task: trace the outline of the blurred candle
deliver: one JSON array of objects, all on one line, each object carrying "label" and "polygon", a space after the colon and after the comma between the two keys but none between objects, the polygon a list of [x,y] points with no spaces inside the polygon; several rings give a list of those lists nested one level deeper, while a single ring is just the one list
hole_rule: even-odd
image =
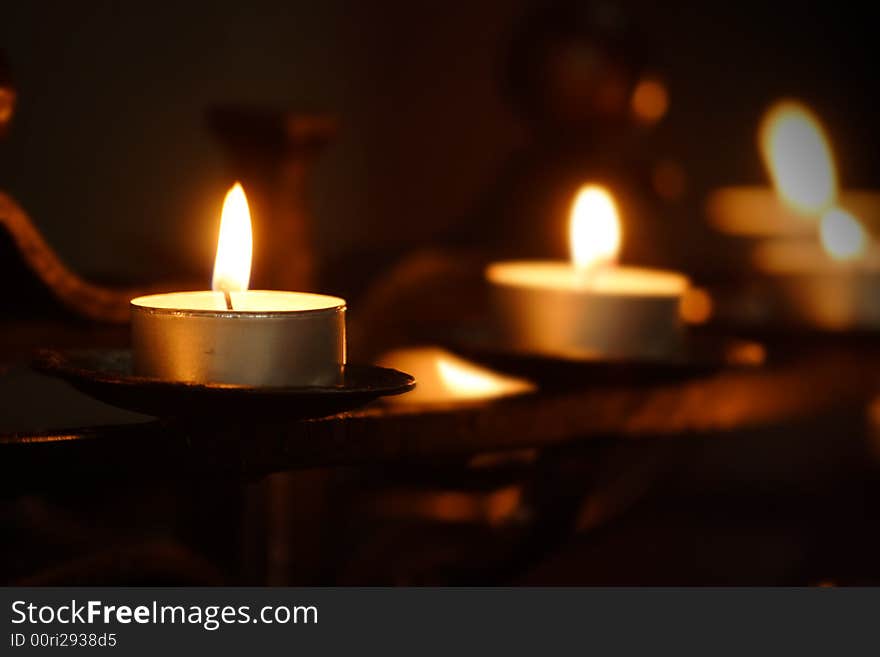
[{"label": "blurred candle", "polygon": [[814,236],[823,214],[836,207],[850,214],[866,225],[880,226],[880,192],[870,190],[840,189],[831,146],[821,122],[811,110],[799,102],[786,100],[774,104],[763,116],[759,130],[759,146],[772,186],[753,186],[725,187],[712,192],[707,201],[707,216],[714,227],[727,234],[757,237]]},{"label": "blurred candle", "polygon": [[591,184],[580,188],[573,205],[570,222],[571,262],[543,261],[517,261],[493,263],[486,269],[498,335],[507,347],[519,351],[567,357],[632,357],[665,355],[677,349],[681,339],[680,301],[688,286],[688,278],[677,272],[622,266],[616,263],[622,240],[621,224],[614,199],[605,188]]},{"label": "blurred candle", "polygon": [[768,239],[757,245],[753,253],[754,264],[765,276],[764,281],[770,306],[776,309],[785,317],[827,330],[868,329],[880,328],[880,248],[871,241],[858,221],[843,210],[833,209],[824,215],[820,228],[820,241],[805,239]]},{"label": "blurred candle", "polygon": [[709,214],[716,227],[728,233],[756,237],[752,252],[752,265],[762,274],[759,307],[763,307],[773,320],[792,321],[832,330],[880,327],[880,253],[862,221],[868,217],[875,225],[880,219],[880,193],[864,191],[841,192],[830,142],[818,117],[801,103],[783,101],[773,106],[764,117],[759,134],[761,152],[774,188],[729,188],[720,190],[710,199]]}]

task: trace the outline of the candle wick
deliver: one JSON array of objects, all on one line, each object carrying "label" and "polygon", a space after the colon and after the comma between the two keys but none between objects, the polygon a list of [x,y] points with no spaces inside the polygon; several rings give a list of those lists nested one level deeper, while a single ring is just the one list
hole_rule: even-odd
[{"label": "candle wick", "polygon": [[233,307],[230,292],[224,288],[223,293],[227,309],[228,310],[233,310]]}]

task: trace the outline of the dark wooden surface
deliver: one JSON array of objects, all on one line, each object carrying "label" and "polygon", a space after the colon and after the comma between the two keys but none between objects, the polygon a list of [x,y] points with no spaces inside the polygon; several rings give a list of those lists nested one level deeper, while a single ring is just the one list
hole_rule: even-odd
[{"label": "dark wooden surface", "polygon": [[[77,428],[58,419],[50,429],[42,425],[37,411],[32,430],[20,416],[14,428],[0,426],[0,471],[7,482],[44,482],[86,475],[107,477],[174,476],[197,473],[250,478],[272,472],[326,465],[431,460],[497,450],[554,446],[612,436],[628,440],[656,440],[666,436],[712,434],[784,423],[830,412],[862,413],[880,385],[880,343],[869,340],[813,340],[791,344],[790,339],[768,347],[768,363],[761,368],[731,369],[685,380],[647,385],[603,384],[584,380],[581,387],[490,402],[428,407],[379,403],[360,410],[316,420],[266,423],[255,417],[185,426],[135,416],[129,421]],[[50,410],[63,385],[24,371],[21,362],[0,376],[0,387],[6,404],[14,404],[15,393],[39,397],[39,405]],[[81,397],[65,389],[69,404],[76,406]],[[16,382],[21,379],[31,381],[27,390]]]},{"label": "dark wooden surface", "polygon": [[458,583],[803,584],[832,579],[876,582],[876,463],[865,413],[880,384],[880,343],[865,339],[768,339],[766,366],[726,370],[675,381],[582,380],[579,385],[493,403],[429,407],[376,405],[355,412],[304,422],[238,422],[177,426],[107,407],[27,368],[28,348],[124,344],[127,332],[83,324],[32,321],[0,325],[0,508],[17,539],[4,547],[4,580],[31,583],[180,583],[199,578],[198,583]]}]

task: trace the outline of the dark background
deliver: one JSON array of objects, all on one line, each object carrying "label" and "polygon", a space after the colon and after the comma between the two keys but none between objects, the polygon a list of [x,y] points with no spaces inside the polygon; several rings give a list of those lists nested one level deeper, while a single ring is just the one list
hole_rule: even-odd
[{"label": "dark background", "polygon": [[[319,252],[334,258],[380,245],[412,246],[434,242],[458,222],[473,220],[482,193],[529,134],[500,91],[511,36],[539,2],[488,0],[476,3],[420,2],[253,2],[218,0],[211,2],[5,2],[0,10],[0,46],[5,47],[20,98],[10,138],[0,146],[0,184],[21,202],[50,241],[75,268],[86,273],[142,278],[161,277],[156,271],[172,251],[209,279],[220,202],[229,181],[219,149],[205,127],[203,110],[216,102],[231,102],[331,112],[340,117],[340,134],[318,163],[312,191]],[[671,110],[652,138],[652,147],[681,163],[688,175],[687,196],[694,201],[714,185],[763,180],[753,136],[760,113],[775,97],[796,95],[809,103],[829,126],[845,185],[877,186],[879,166],[875,42],[880,9],[870,3],[797,2],[675,3],[625,2],[621,5],[650,35],[650,68],[663,74],[672,94]],[[668,227],[686,241],[694,213],[673,213]]]},{"label": "dark background", "polygon": [[[20,95],[12,130],[0,146],[0,188],[16,197],[59,253],[79,272],[109,279],[175,280],[182,263],[209,283],[222,196],[231,182],[226,157],[206,125],[205,111],[220,102],[330,113],[339,118],[339,133],[317,162],[309,188],[320,264],[327,270],[319,288],[352,299],[351,330],[371,351],[418,341],[453,315],[475,291],[453,277],[465,248],[400,268],[390,292],[373,278],[409,251],[444,245],[490,247],[489,233],[538,224],[541,230],[519,232],[522,254],[539,256],[564,236],[558,222],[578,183],[610,161],[639,182],[654,161],[674,162],[685,173],[684,197],[625,218],[626,247],[666,256],[695,279],[734,247],[735,240],[710,234],[701,215],[702,198],[714,186],[765,181],[754,138],[760,114],[778,97],[797,96],[813,107],[830,130],[844,186],[880,187],[875,46],[880,8],[852,3],[613,3],[641,27],[620,57],[646,52],[645,71],[663,78],[672,96],[668,115],[650,131],[630,127],[628,157],[615,157],[621,140],[601,119],[553,133],[511,101],[515,46],[550,6],[579,10],[597,3],[490,0],[478,3],[406,2],[26,2],[0,3],[0,42]],[[149,473],[145,482],[122,472],[111,496],[106,479],[82,477],[43,496],[17,495],[0,508],[0,556],[4,580],[38,582],[215,583],[219,582],[330,583],[532,583],[648,584],[877,582],[877,409],[814,409],[815,399],[797,400],[781,425],[733,428],[654,441],[608,441],[474,462],[405,463],[279,474],[251,484]],[[65,385],[22,368],[1,379],[5,432],[131,421],[130,415],[91,403]],[[127,338],[127,332],[58,318],[31,320],[23,306],[29,272],[0,255],[0,292],[7,294],[0,353],[22,358],[34,346],[96,344]],[[481,517],[465,528],[419,511],[418,501],[454,487],[478,501],[511,483],[525,491],[532,525],[517,516],[499,528]],[[770,356],[784,358],[788,346],[814,378],[820,400],[845,377],[824,377],[836,348],[874,372],[871,344],[848,335],[825,343],[792,333],[766,337]],[[396,515],[397,503],[414,501],[416,513]],[[368,290],[359,299],[334,283]],[[775,377],[786,362],[769,362],[767,376]]]}]

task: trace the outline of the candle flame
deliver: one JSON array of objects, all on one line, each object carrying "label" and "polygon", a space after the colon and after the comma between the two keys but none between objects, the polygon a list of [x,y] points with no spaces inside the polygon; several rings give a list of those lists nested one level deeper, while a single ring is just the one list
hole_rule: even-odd
[{"label": "candle flame", "polygon": [[762,120],[759,132],[760,146],[764,161],[777,193],[784,202],[800,213],[817,216],[828,209],[836,199],[838,182],[833,155],[826,133],[818,117],[807,107],[799,102],[787,100],[778,102],[769,109]]},{"label": "candle flame", "polygon": [[770,108],[762,121],[760,132],[761,150],[778,195],[782,201],[801,214],[819,218],[819,235],[822,247],[833,259],[841,261],[853,260],[865,255],[870,240],[864,228],[855,216],[837,206],[838,184],[836,168],[828,137],[819,119],[809,108],[795,101],[781,101]]},{"label": "candle flame", "polygon": [[823,248],[835,260],[845,261],[859,258],[866,252],[868,244],[868,237],[864,228],[856,217],[844,210],[834,207],[823,214],[820,221],[820,237]]},{"label": "candle flame", "polygon": [[252,233],[250,212],[244,191],[240,183],[236,182],[226,194],[222,210],[218,242],[211,288],[216,291],[233,292],[248,290],[251,267],[252,253]]},{"label": "candle flame", "polygon": [[580,188],[573,204],[570,218],[569,237],[572,262],[581,270],[590,270],[613,263],[617,258],[621,243],[621,227],[617,209],[612,195],[603,187],[593,184],[588,184]]}]

